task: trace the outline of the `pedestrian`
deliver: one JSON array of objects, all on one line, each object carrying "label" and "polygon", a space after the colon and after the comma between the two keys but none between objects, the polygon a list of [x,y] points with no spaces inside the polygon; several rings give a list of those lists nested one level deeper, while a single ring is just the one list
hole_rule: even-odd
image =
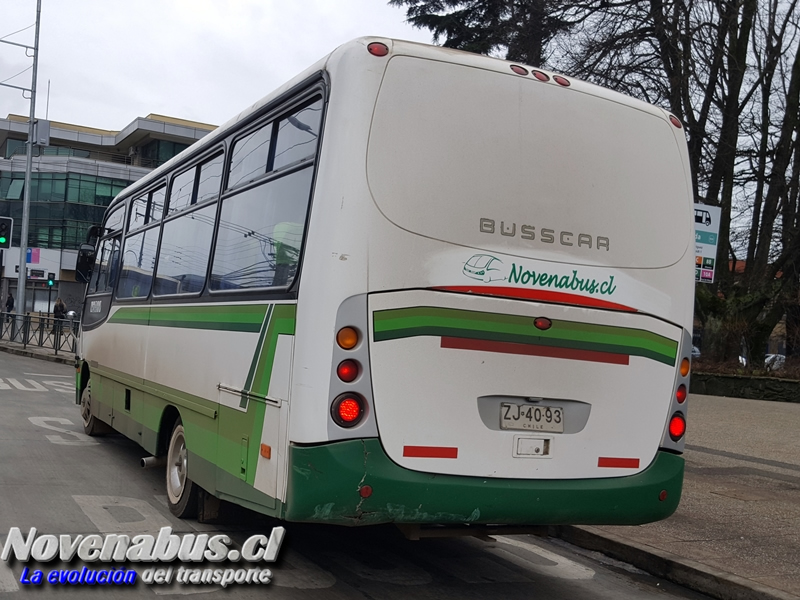
[{"label": "pedestrian", "polygon": [[59,296],[56,300],[53,311],[54,320],[52,333],[55,333],[57,327],[61,328],[62,323],[61,322],[66,316],[66,306]]},{"label": "pedestrian", "polygon": [[11,319],[11,314],[14,308],[14,299],[11,293],[9,291],[8,297],[5,304],[5,309],[7,314],[6,317],[6,322],[9,322]]}]

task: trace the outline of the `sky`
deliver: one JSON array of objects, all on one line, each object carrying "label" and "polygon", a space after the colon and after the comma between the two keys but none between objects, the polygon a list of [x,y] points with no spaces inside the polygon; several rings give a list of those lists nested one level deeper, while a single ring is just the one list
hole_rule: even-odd
[{"label": "sky", "polygon": [[[220,125],[345,42],[361,36],[375,35],[431,43],[430,32],[416,29],[405,23],[405,10],[389,6],[386,0],[42,0],[35,117],[117,131],[135,119],[152,113]],[[36,22],[36,0],[0,0],[0,40],[33,46],[35,27],[23,30]],[[31,71],[32,59],[25,56],[25,49],[0,42],[0,82],[30,89]],[[10,114],[29,115],[30,104],[21,91],[0,86],[0,118]]]}]

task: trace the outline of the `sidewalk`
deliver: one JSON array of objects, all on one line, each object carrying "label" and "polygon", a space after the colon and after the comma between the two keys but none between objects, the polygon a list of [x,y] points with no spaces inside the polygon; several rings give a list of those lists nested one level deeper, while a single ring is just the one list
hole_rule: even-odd
[{"label": "sidewalk", "polygon": [[[800,404],[761,401],[698,395],[690,395],[689,403],[685,482],[681,504],[673,516],[663,522],[631,527],[566,526],[550,528],[552,534],[583,548],[597,551],[684,586],[723,600],[800,600]],[[72,365],[75,357],[68,352],[53,356],[53,350],[1,342],[0,350]]]},{"label": "sidewalk", "polygon": [[800,404],[794,404],[709,396],[691,395],[689,401],[685,480],[681,504],[673,516],[663,522],[631,527],[555,527],[555,535],[578,546],[598,551],[679,584],[724,600],[776,599],[800,600]]},{"label": "sidewalk", "polygon": [[75,361],[75,354],[66,350],[60,350],[56,355],[53,348],[41,347],[34,345],[30,345],[25,346],[21,343],[11,342],[7,340],[0,340],[0,352],[5,352],[17,355],[31,357],[49,361],[73,365]]}]

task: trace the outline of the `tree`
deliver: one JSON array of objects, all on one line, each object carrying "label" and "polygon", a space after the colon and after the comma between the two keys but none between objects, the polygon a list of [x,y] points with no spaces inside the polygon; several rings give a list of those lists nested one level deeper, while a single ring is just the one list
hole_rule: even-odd
[{"label": "tree", "polygon": [[442,41],[442,46],[483,54],[499,56],[508,60],[543,67],[547,61],[546,49],[553,37],[571,28],[571,23],[562,19],[557,9],[564,3],[559,0],[389,0],[390,5],[406,8],[407,21],[415,27],[432,31],[434,44]]}]

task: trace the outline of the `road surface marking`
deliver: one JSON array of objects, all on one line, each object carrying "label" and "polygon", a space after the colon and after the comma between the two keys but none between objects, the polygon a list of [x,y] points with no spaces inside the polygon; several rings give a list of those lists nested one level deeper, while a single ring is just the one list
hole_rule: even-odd
[{"label": "road surface marking", "polygon": [[512,552],[497,547],[488,549],[490,552],[524,568],[535,571],[541,574],[567,580],[579,580],[592,579],[595,575],[595,571],[578,563],[543,548],[535,544],[514,539],[504,536],[492,536],[500,543],[531,552],[555,564],[551,565],[543,565],[532,562]]},{"label": "road surface marking", "polygon": [[29,417],[28,420],[33,424],[43,428],[65,434],[73,437],[75,439],[66,439],[60,435],[46,435],[45,437],[52,443],[60,445],[79,445],[83,446],[90,445],[96,445],[100,444],[87,434],[72,431],[51,425],[46,424],[48,421],[58,423],[64,425],[74,425],[69,419],[56,417]]}]

